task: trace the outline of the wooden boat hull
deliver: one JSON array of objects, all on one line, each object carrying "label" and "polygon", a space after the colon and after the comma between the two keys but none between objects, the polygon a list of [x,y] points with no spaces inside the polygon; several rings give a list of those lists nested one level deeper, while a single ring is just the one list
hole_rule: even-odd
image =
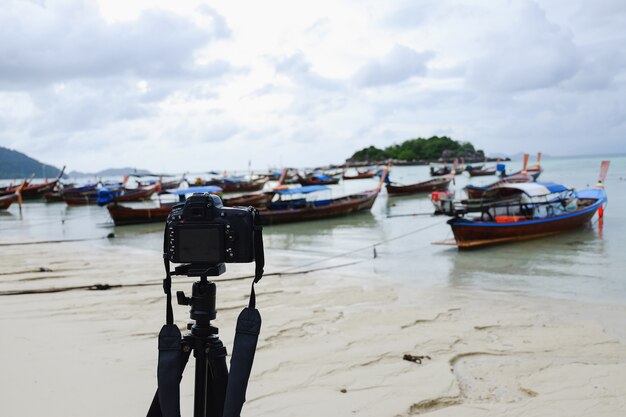
[{"label": "wooden boat hull", "polygon": [[70,206],[97,205],[97,194],[91,193],[84,193],[86,194],[67,195],[63,195],[63,199],[66,203],[69,207]]},{"label": "wooden boat hull", "polygon": [[15,194],[16,191],[18,190],[19,186],[13,186],[9,187],[5,187],[1,189],[0,190],[0,197],[3,197]]},{"label": "wooden boat hull", "polygon": [[409,185],[387,184],[386,187],[388,194],[393,195],[404,195],[418,193],[422,192],[445,191],[449,188],[449,185],[452,180],[450,177],[445,179],[436,179],[419,183]]},{"label": "wooden boat hull", "polygon": [[216,181],[209,181],[202,184],[206,186],[210,185],[214,185],[220,187],[224,193],[239,192],[251,192],[258,191],[262,190],[267,182],[267,178],[253,181],[251,182],[227,182],[218,180]]},{"label": "wooden boat hull", "polygon": [[[537,168],[533,169],[527,169],[526,174],[527,175],[531,177],[532,177],[532,181],[536,181],[539,177],[543,171],[544,170],[540,168]],[[523,176],[522,171],[519,171],[512,174],[507,175],[503,178]]]},{"label": "wooden boat hull", "polygon": [[601,199],[589,206],[567,214],[541,219],[533,219],[525,221],[501,223],[469,221],[461,218],[454,218],[448,221],[453,231],[457,246],[461,248],[467,248],[531,239],[563,232],[577,228],[589,221],[606,199]]},{"label": "wooden boat hull", "polygon": [[339,182],[339,178],[331,177],[330,179],[326,180],[321,180],[314,178],[301,178],[296,182],[303,186],[314,185],[331,185],[338,184]]},{"label": "wooden boat hull", "polygon": [[[116,202],[128,202],[148,200],[156,191],[155,187],[141,189],[125,190],[122,194],[114,196],[111,201]],[[63,198],[68,206],[90,205],[94,205],[98,204],[98,191],[90,191],[85,193],[69,194],[64,195]]]},{"label": "wooden boat hull", "polygon": [[362,173],[364,174],[352,175],[354,176],[344,175],[341,177],[345,180],[365,179],[372,178],[377,174],[375,173]]},{"label": "wooden boat hull", "polygon": [[17,201],[18,199],[18,195],[16,194],[11,194],[0,197],[0,210],[4,210],[9,208],[13,202]]},{"label": "wooden boat hull", "polygon": [[133,190],[126,190],[118,196],[116,196],[112,199],[117,202],[126,202],[146,200],[150,198],[156,191],[156,187],[152,187],[148,188],[144,188]]},{"label": "wooden boat hull", "polygon": [[451,171],[449,168],[445,167],[437,169],[434,169],[432,166],[430,170],[430,175],[433,176],[440,176],[447,175],[451,173]]},{"label": "wooden boat hull", "polygon": [[467,171],[470,177],[485,176],[497,175],[496,174],[497,171],[494,169],[489,169],[491,170],[469,170]]},{"label": "wooden boat hull", "polygon": [[26,200],[33,200],[42,198],[45,194],[52,191],[56,186],[59,180],[55,180],[48,183],[43,184],[39,184],[29,185],[23,188],[21,192],[22,194],[22,198]]},{"label": "wooden boat hull", "polygon": [[51,191],[44,194],[44,197],[47,202],[62,202],[64,201],[62,193],[57,191]]},{"label": "wooden boat hull", "polygon": [[252,194],[229,198],[224,198],[222,199],[224,206],[247,206],[260,207],[266,204],[269,200],[269,196],[263,192],[258,194]]},{"label": "wooden boat hull", "polygon": [[275,210],[259,210],[261,222],[265,225],[294,222],[316,220],[348,215],[371,209],[378,195],[377,189],[360,194],[352,195],[334,200],[329,205],[289,209]]},{"label": "wooden boat hull", "polygon": [[508,183],[524,183],[533,181],[532,175],[515,174],[504,178],[500,180],[490,184],[484,187],[478,187],[468,186],[464,188],[464,189],[469,199],[480,199],[486,191]]},{"label": "wooden boat hull", "polygon": [[106,206],[116,226],[147,223],[158,222],[165,222],[170,212],[173,205],[163,205],[159,207],[151,208],[133,208],[113,203]]}]

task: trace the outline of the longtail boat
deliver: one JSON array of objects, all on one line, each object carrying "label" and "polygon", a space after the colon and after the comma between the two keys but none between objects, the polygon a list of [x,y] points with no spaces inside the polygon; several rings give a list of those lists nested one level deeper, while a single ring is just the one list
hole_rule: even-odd
[{"label": "longtail boat", "polygon": [[[260,217],[262,224],[268,225],[292,222],[315,220],[347,215],[365,210],[369,210],[373,205],[379,192],[380,191],[375,189],[335,199],[331,199],[314,201],[307,201],[303,199],[292,200],[288,202],[269,203],[266,209],[259,209]],[[277,190],[274,192],[280,195],[285,195],[288,191],[298,190],[292,194],[300,193],[308,191],[309,187],[315,187],[317,191],[328,190],[327,186],[304,186],[296,189]]]},{"label": "longtail boat", "polygon": [[456,158],[453,163],[451,171],[447,174],[443,176],[429,180],[417,183],[407,185],[391,182],[389,174],[386,175],[385,179],[387,191],[389,195],[407,195],[417,193],[425,192],[446,191],[449,187],[450,182],[454,181],[454,177],[456,174],[458,161]]},{"label": "longtail boat", "polygon": [[[167,218],[171,209],[177,202],[160,203],[159,207],[130,207],[119,204],[115,201],[106,204],[108,211],[116,226],[157,222],[164,222]],[[200,187],[194,187],[174,189],[167,190],[166,193],[177,195],[183,200],[185,195],[199,192],[203,193],[207,192],[214,193],[218,193],[222,191],[218,186],[202,186]]]},{"label": "longtail boat", "polygon": [[22,208],[22,201],[23,199],[21,194],[23,189],[27,184],[27,180],[25,179],[22,184],[18,186],[12,194],[8,194],[0,196],[0,210],[5,210],[9,208],[12,204],[17,201],[19,206],[20,212]]},{"label": "longtail boat", "polygon": [[446,191],[449,187],[449,185],[452,180],[452,176],[444,176],[446,177],[435,178],[430,180],[408,185],[404,185],[395,183],[390,183],[386,184],[386,188],[389,195],[404,195],[423,192]]},{"label": "longtail boat", "polygon": [[109,188],[95,189],[87,192],[74,194],[67,194],[63,196],[64,200],[68,206],[89,205],[105,205],[110,202],[126,202],[148,200],[156,191],[156,186],[148,187],[134,189],[116,188],[115,187]]},{"label": "longtail boat", "polygon": [[355,175],[347,175],[343,174],[342,177],[345,180],[366,179],[375,177],[376,173],[377,172],[365,172],[363,173],[359,173]]},{"label": "longtail boat", "polygon": [[107,205],[108,211],[116,226],[147,223],[154,222],[164,222],[175,203],[164,203],[157,207],[151,208],[137,208],[124,206],[116,203],[111,203]]},{"label": "longtail boat", "polygon": [[0,188],[0,197],[5,196],[12,195],[16,193],[18,189],[22,189],[29,185],[33,177],[34,179],[34,174],[29,178],[25,178],[22,182],[22,183],[15,185],[16,184],[11,184],[7,186],[1,187]]},{"label": "longtail boat", "polygon": [[479,167],[467,166],[466,169],[470,177],[485,176],[489,176],[494,175],[498,172],[497,167],[494,167],[488,168],[483,165]]},{"label": "longtail boat", "polygon": [[543,171],[543,168],[541,166],[541,152],[537,152],[537,159],[534,165],[529,167],[525,167],[528,161],[528,157],[526,153],[524,157],[525,159],[524,168],[520,171],[507,175],[504,172],[502,173],[503,177],[512,176],[518,176],[523,174],[531,176],[533,181],[536,181],[540,175]]},{"label": "longtail boat", "polygon": [[65,167],[64,165],[57,177],[51,181],[47,181],[42,184],[30,184],[24,187],[21,192],[24,199],[39,199],[43,197],[45,193],[53,190],[56,186],[62,177],[65,171]]},{"label": "longtail boat", "polygon": [[267,178],[262,178],[251,180],[244,180],[237,178],[224,178],[220,179],[207,181],[202,184],[204,186],[216,186],[221,188],[223,193],[238,192],[248,192],[259,191],[263,189],[268,180]]},{"label": "longtail boat", "polygon": [[375,189],[334,199],[327,199],[312,201],[308,201],[304,198],[297,198],[283,201],[282,196],[305,195],[315,192],[329,190],[329,188],[322,185],[304,186],[297,188],[275,190],[271,192],[278,196],[278,200],[268,203],[266,208],[259,209],[260,217],[262,224],[269,225],[284,223],[316,220],[348,215],[371,209],[379,193],[386,178],[388,170],[384,169],[378,187]]},{"label": "longtail boat", "polygon": [[[523,169],[519,172],[504,177],[499,180],[487,185],[483,186],[467,185],[464,189],[470,199],[479,199],[488,191],[502,186],[506,184],[519,183],[526,183],[535,181],[536,177],[527,173],[527,166],[529,155],[525,154],[524,156]],[[540,172],[536,174],[538,176]]]},{"label": "longtail boat", "polygon": [[63,187],[55,191],[47,192],[44,196],[47,202],[65,201],[66,197],[76,197],[91,193],[98,188],[99,184],[95,183],[79,186],[73,186]]},{"label": "longtail boat", "polygon": [[455,244],[460,248],[465,248],[517,241],[551,235],[578,228],[590,220],[597,211],[602,218],[607,196],[604,187],[604,182],[610,161],[603,161],[599,179],[595,188],[578,191],[555,183],[531,183],[507,184],[489,192],[507,194],[509,201],[503,203],[497,201],[462,210],[454,209],[453,218],[448,221],[455,238]]},{"label": "longtail boat", "polygon": [[270,194],[266,193],[255,193],[234,197],[226,197],[222,198],[224,206],[247,206],[260,207],[264,205],[269,202],[270,198]]},{"label": "longtail boat", "polygon": [[0,196],[0,210],[4,210],[10,208],[11,204],[19,200],[19,196],[17,192],[16,193]]},{"label": "longtail boat", "polygon": [[315,185],[331,185],[340,183],[338,177],[331,176],[324,174],[314,174],[303,177],[299,176],[297,181],[300,185],[304,186]]},{"label": "longtail boat", "polygon": [[376,176],[377,172],[376,173],[377,170],[370,169],[360,170],[357,168],[355,168],[356,174],[354,175],[347,175],[346,172],[348,168],[346,167],[347,168],[343,170],[342,175],[342,179],[346,180],[365,179],[372,178]]},{"label": "longtail boat", "polygon": [[430,175],[433,176],[442,176],[450,174],[452,172],[450,168],[446,164],[442,167],[436,168],[432,166],[430,166]]}]

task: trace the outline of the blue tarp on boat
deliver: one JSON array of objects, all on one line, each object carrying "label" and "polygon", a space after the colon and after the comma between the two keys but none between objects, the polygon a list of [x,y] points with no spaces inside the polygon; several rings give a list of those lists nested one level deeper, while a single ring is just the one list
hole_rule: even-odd
[{"label": "blue tarp on boat", "polygon": [[552,193],[559,193],[571,189],[563,185],[551,182],[538,182],[535,184],[537,184],[541,185],[545,187]]},{"label": "blue tarp on boat", "polygon": [[321,181],[327,181],[331,179],[328,175],[322,174],[315,174],[310,177],[315,178]]},{"label": "blue tarp on boat", "polygon": [[178,195],[184,195],[194,193],[218,193],[222,192],[222,188],[215,186],[201,186],[197,187],[182,188],[166,190],[166,192],[171,194]]},{"label": "blue tarp on boat", "polygon": [[585,198],[594,199],[600,199],[605,198],[605,192],[603,189],[595,188],[593,189],[588,189],[577,191],[576,195],[577,195],[578,198],[587,199]]},{"label": "blue tarp on boat", "polygon": [[97,204],[100,206],[104,206],[113,200],[113,199],[121,194],[120,188],[111,189],[113,188],[103,188],[98,191],[97,196]]},{"label": "blue tarp on boat", "polygon": [[283,195],[306,194],[330,189],[329,187],[321,185],[312,185],[308,186],[304,186],[294,188],[284,189],[274,191],[276,194]]}]

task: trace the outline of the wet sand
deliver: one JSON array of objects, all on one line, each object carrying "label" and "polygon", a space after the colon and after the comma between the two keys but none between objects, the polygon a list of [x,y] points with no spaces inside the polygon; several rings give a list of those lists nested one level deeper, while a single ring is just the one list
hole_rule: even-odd
[{"label": "wet sand", "polygon": [[[264,278],[257,287],[263,326],[243,416],[409,416],[423,414],[434,416],[626,416],[626,306],[568,301],[506,293],[392,285],[382,280],[352,276],[349,267],[322,273]],[[156,386],[157,334],[163,322],[165,299],[159,283],[163,276],[160,253],[88,242],[0,247],[0,291],[108,284],[155,284],[96,291],[79,290],[46,294],[0,296],[0,408],[2,416],[144,416]],[[218,283],[218,325],[223,342],[231,348],[236,317],[248,299],[250,280]],[[193,371],[186,371],[181,394],[183,415],[192,415]],[[226,278],[251,273],[252,266],[230,267]],[[188,317],[186,307],[176,306],[176,323],[184,327]],[[174,290],[191,291],[190,279],[175,279]],[[425,356],[421,364],[403,360],[404,355]]]}]

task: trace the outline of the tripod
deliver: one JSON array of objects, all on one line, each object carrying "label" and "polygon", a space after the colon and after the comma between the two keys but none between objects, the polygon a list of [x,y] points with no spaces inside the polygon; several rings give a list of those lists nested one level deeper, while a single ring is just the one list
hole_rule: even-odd
[{"label": "tripod", "polygon": [[[182,374],[192,352],[195,359],[194,417],[222,417],[228,379],[228,371],[226,363],[226,348],[217,336],[219,330],[209,322],[216,318],[216,287],[215,283],[208,281],[206,276],[218,276],[225,272],[224,263],[201,270],[200,280],[192,284],[192,295],[189,299],[182,291],[177,291],[177,301],[179,305],[190,305],[190,317],[196,323],[188,323],[187,327],[190,332],[182,337],[180,344],[180,373],[178,380],[182,379]],[[159,391],[157,390],[147,415],[161,415],[159,397]],[[195,275],[194,271],[190,271],[187,264],[176,268],[172,275]]]}]

